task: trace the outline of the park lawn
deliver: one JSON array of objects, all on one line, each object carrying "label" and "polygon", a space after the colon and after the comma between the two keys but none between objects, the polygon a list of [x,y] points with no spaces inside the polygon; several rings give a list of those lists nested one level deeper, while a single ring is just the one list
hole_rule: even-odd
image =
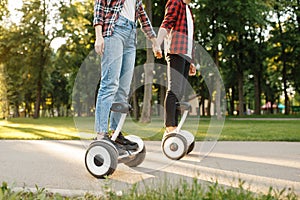
[{"label": "park lawn", "polygon": [[72,118],[65,118],[62,117],[58,118],[41,118],[37,119],[27,118],[14,118],[7,120],[0,120],[0,139],[34,139],[32,140],[47,139],[67,140],[74,139],[80,139],[74,126],[73,120]]},{"label": "park lawn", "polygon": [[[300,120],[286,119],[260,119],[258,120],[249,118],[240,120],[235,118],[227,118],[224,122],[212,120],[205,118],[200,119],[191,117],[187,119],[183,128],[193,133],[198,141],[205,140],[234,141],[300,141]],[[94,118],[82,117],[83,118],[61,117],[57,118],[41,118],[37,119],[27,118],[15,118],[7,120],[0,120],[0,139],[59,139],[63,140],[89,138],[93,138]],[[140,123],[128,117],[122,131],[128,134],[133,134],[141,137],[145,140],[161,140],[164,129],[163,128],[163,120],[157,117],[153,117],[152,121],[147,124]],[[207,133],[208,129],[213,130],[212,132]]]},{"label": "park lawn", "polygon": [[230,141],[234,140],[243,141],[300,141],[300,120],[254,120],[248,119],[246,120],[226,120],[225,125],[219,140],[226,140]]},{"label": "park lawn", "polygon": [[[196,136],[196,140],[200,141],[207,140],[232,141],[296,141],[300,142],[300,120],[289,120],[285,119],[281,120],[275,119],[262,119],[258,120],[252,119],[248,119],[238,120],[229,118],[224,121],[224,125],[222,122],[212,122],[207,119],[201,119],[198,121],[188,120],[182,129],[188,130]],[[161,133],[155,135],[150,138],[152,140],[159,140],[161,137]],[[207,132],[209,127],[213,130],[216,130],[209,133]]]}]

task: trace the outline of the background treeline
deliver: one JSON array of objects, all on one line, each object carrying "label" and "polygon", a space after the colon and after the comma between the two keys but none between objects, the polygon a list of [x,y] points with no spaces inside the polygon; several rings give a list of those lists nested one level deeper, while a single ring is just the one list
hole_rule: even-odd
[{"label": "background treeline", "polygon": [[[17,14],[8,10],[8,0],[0,0],[0,117],[19,116],[33,117],[48,116],[93,115],[94,101],[85,99],[93,99],[94,92],[81,94],[80,91],[86,91],[90,89],[83,83],[76,86],[81,88],[74,89],[75,80],[79,70],[84,65],[97,65],[99,58],[93,53],[95,34],[92,26],[94,1],[82,0],[59,0],[55,1],[35,0],[23,0],[23,4]],[[239,115],[244,115],[247,109],[253,110],[255,114],[261,114],[262,106],[267,102],[278,105],[282,103],[285,107],[284,112],[288,114],[294,113],[299,105],[300,79],[300,0],[225,0],[221,1],[209,0],[194,0],[192,5],[195,21],[195,40],[210,54],[220,71],[226,91],[226,100],[228,114],[233,115],[237,110]],[[134,81],[142,81],[143,77],[150,78],[153,85],[145,85],[135,90],[130,100],[135,108],[134,116],[147,121],[152,106],[154,102],[162,104],[165,88],[155,80],[166,80],[164,61],[156,61],[156,66],[145,67],[144,75],[140,77],[135,77]],[[199,110],[203,109],[203,114],[212,115],[211,109],[204,110],[204,101],[208,100],[209,104],[214,103],[215,98],[208,90],[204,80],[206,75],[198,72],[197,76],[189,79],[199,101]],[[153,27],[159,27],[163,17],[166,0],[144,0],[145,7],[152,20]],[[145,48],[137,51],[136,66],[146,63],[155,63],[151,50]],[[65,42],[57,49],[53,48],[55,43],[63,37]],[[99,70],[94,73],[86,74],[85,80],[89,80],[89,76],[94,77],[99,75]],[[278,107],[270,106],[269,113],[275,113]],[[89,59],[88,64],[83,64],[85,59]],[[17,16],[21,16],[20,20],[16,22]],[[143,98],[150,94],[151,98]],[[77,105],[75,110],[72,105]]]}]

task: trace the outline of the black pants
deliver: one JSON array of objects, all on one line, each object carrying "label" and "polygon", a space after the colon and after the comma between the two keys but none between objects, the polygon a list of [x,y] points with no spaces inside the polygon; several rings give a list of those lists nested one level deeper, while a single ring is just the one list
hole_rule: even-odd
[{"label": "black pants", "polygon": [[190,63],[184,56],[176,54],[168,54],[166,58],[167,64],[167,72],[168,86],[164,104],[165,112],[165,125],[166,127],[171,126],[178,126],[178,119],[180,114],[180,110],[178,110],[176,106],[176,102],[180,102],[184,94],[185,90],[188,80],[187,81],[189,71]]}]

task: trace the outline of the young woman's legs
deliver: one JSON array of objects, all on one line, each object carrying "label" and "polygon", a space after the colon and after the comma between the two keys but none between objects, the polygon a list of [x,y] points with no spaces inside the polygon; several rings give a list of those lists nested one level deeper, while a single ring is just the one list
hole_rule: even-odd
[{"label": "young woman's legs", "polygon": [[[121,69],[119,82],[119,86],[114,99],[114,102],[128,102],[128,95],[130,91],[130,87],[133,75],[134,70],[135,58],[136,50],[135,46],[135,42],[131,42],[129,46],[125,46],[124,48],[124,52],[122,65]],[[121,116],[121,113],[111,112],[110,121],[110,130],[116,130],[118,124]]]},{"label": "young woman's legs", "polygon": [[[127,100],[127,96],[129,92],[131,79],[134,67],[135,53],[135,36],[136,28],[134,23],[129,22],[124,18],[120,16],[116,24],[114,32],[112,36],[104,38],[104,53],[102,58],[101,67],[101,80],[100,87],[98,92],[95,115],[95,131],[98,133],[104,134],[108,132],[108,120],[111,106],[117,96],[118,99]],[[127,46],[130,40],[130,48]],[[132,50],[134,47],[134,51]]]},{"label": "young woman's legs", "polygon": [[123,49],[122,40],[114,36],[104,38],[105,50],[102,58],[101,65],[101,80],[100,87],[98,92],[95,115],[95,132],[104,134],[108,132],[108,119],[111,106],[116,92],[119,84],[119,76],[121,69]]},{"label": "young woman's legs", "polygon": [[[128,95],[130,91],[130,87],[134,71],[135,60],[136,54],[136,27],[135,23],[130,21],[126,19],[121,16],[121,17],[117,23],[116,26],[117,33],[123,38],[123,52],[122,63],[119,80],[119,86],[114,98],[114,102],[128,102]],[[110,121],[110,130],[116,130],[118,124],[120,119],[121,114],[119,113],[111,112]],[[123,26],[127,27],[126,31],[122,31],[118,32],[118,28]]]}]

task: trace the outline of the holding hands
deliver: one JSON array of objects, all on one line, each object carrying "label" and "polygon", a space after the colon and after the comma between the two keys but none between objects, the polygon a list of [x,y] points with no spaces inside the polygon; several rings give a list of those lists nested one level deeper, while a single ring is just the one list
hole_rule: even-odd
[{"label": "holding hands", "polygon": [[[160,59],[164,56],[162,56],[162,51],[160,46],[162,39],[161,40],[162,35],[160,38],[159,36],[157,40],[157,38],[153,38],[151,39],[152,43],[152,49],[155,57],[159,59]],[[192,62],[190,65],[189,72],[189,76],[195,76],[196,74],[196,68],[194,64]],[[160,34],[159,35],[160,37]]]},{"label": "holding hands", "polygon": [[155,57],[159,59],[160,59],[164,56],[162,56],[162,51],[159,44],[158,43],[156,38],[152,38],[154,39],[151,39],[152,43],[152,49]]}]

